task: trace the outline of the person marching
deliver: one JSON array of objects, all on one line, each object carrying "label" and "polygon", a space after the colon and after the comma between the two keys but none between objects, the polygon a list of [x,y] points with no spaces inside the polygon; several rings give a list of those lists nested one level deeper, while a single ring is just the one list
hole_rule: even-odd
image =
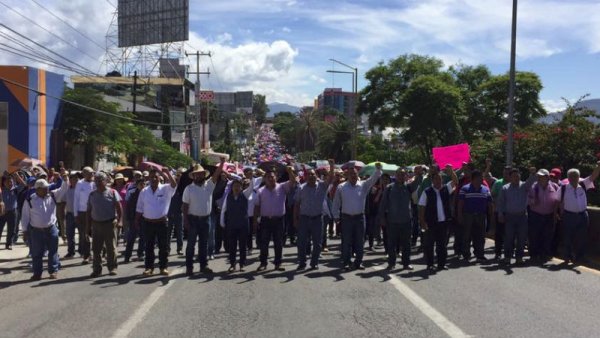
[{"label": "person marching", "polygon": [[107,267],[109,271],[109,275],[116,275],[117,261],[116,256],[117,234],[117,225],[121,222],[122,211],[121,198],[119,194],[116,190],[107,187],[109,177],[105,174],[100,172],[95,175],[96,190],[90,193],[88,202],[87,217],[87,225],[92,231],[93,272],[89,277],[94,278],[101,276],[102,266],[102,250],[106,247],[107,259]]},{"label": "person marching", "polygon": [[[357,168],[352,168],[348,169],[348,181],[339,186],[334,197],[333,210],[334,217],[337,222],[341,220],[342,234],[342,259],[344,268],[347,272],[353,269],[365,270],[362,262],[364,251],[365,218],[364,213],[367,194],[373,186],[382,175],[382,167],[380,162],[375,163],[376,170],[370,178],[364,181],[359,181]],[[353,266],[351,266],[352,249],[356,252],[356,257]]]},{"label": "person marching", "polygon": [[30,279],[36,281],[41,280],[41,276],[43,271],[43,258],[45,250],[48,250],[48,272],[51,279],[57,279],[57,275],[59,267],[58,244],[58,231],[56,213],[57,206],[53,196],[49,191],[50,184],[44,179],[40,179],[35,182],[35,193],[25,201],[22,211],[22,229],[25,240],[29,240],[32,259],[33,276]]},{"label": "person marching", "polygon": [[169,168],[163,168],[162,172],[169,181],[169,184],[160,184],[161,173],[158,169],[152,168],[149,173],[149,186],[143,189],[139,196],[136,208],[136,216],[135,225],[139,230],[141,222],[146,242],[145,269],[142,275],[149,276],[154,275],[155,249],[155,244],[158,240],[160,274],[167,276],[170,274],[167,268],[168,263],[169,247],[167,215],[171,199],[175,191],[177,184],[170,172]]},{"label": "person marching", "polygon": [[449,173],[452,179],[448,184],[443,185],[441,173],[432,174],[432,186],[425,189],[419,200],[419,222],[423,230],[424,244],[424,251],[427,267],[430,271],[434,271],[434,243],[437,260],[437,269],[442,270],[446,269],[447,248],[447,235],[449,227],[452,221],[451,206],[452,195],[458,183],[458,177],[451,167],[447,168],[447,173]]},{"label": "person marching", "polygon": [[225,158],[221,158],[219,165],[211,177],[207,180],[209,172],[200,165],[195,165],[189,176],[193,179],[193,183],[187,186],[184,191],[182,197],[182,208],[185,228],[188,232],[186,251],[186,275],[191,276],[193,272],[194,255],[196,243],[198,240],[198,253],[200,265],[200,271],[203,273],[210,273],[214,272],[208,266],[208,253],[209,233],[211,212],[213,211],[213,193],[222,172],[225,161]]},{"label": "person marching", "polygon": [[[255,207],[253,226],[257,231],[259,239],[260,255],[260,264],[257,271],[262,271],[266,270],[268,257],[269,243],[272,238],[274,245],[275,257],[274,262],[276,271],[286,271],[281,265],[282,259],[286,194],[297,184],[296,180],[296,176],[292,167],[288,166],[286,169],[290,179],[285,183],[276,183],[276,173],[272,170],[265,174],[264,178],[265,186],[259,189]],[[260,217],[260,223],[257,221]]]},{"label": "person marching", "polygon": [[307,174],[307,182],[301,186],[297,194],[294,209],[294,226],[297,230],[298,238],[297,244],[298,250],[298,260],[299,264],[297,270],[301,271],[306,268],[306,263],[307,247],[312,240],[312,246],[310,266],[312,270],[318,269],[318,261],[323,240],[323,220],[322,216],[323,206],[329,186],[333,180],[335,167],[334,161],[329,159],[329,173],[327,181],[318,181],[316,173],[312,168],[304,172]]},{"label": "person marching", "polygon": [[[240,272],[243,272],[246,264],[247,244],[247,238],[249,235],[250,225],[248,216],[249,200],[253,193],[254,188],[252,180],[248,183],[244,183],[239,179],[234,179],[231,186],[231,192],[227,194],[222,207],[220,221],[221,226],[225,229],[226,240],[229,257],[230,268],[228,270],[230,273],[235,271],[236,259],[237,250],[239,246],[239,254],[240,258],[239,262]],[[243,185],[247,185],[246,189],[242,192]]]}]

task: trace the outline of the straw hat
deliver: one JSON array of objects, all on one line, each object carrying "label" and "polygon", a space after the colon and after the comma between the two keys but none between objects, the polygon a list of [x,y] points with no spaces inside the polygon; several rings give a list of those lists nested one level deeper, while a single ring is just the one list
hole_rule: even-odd
[{"label": "straw hat", "polygon": [[125,181],[126,183],[128,180],[127,176],[126,178],[122,173],[117,173],[114,178],[115,181],[121,179]]},{"label": "straw hat", "polygon": [[189,174],[190,178],[194,179],[193,178],[196,173],[197,174],[204,172],[204,173],[208,174],[209,172],[203,168],[200,164],[195,164],[191,172]]}]

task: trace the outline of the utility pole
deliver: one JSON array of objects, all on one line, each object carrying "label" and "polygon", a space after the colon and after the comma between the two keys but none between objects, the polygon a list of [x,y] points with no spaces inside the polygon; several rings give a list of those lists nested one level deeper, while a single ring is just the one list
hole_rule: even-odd
[{"label": "utility pole", "polygon": [[506,166],[512,166],[514,151],[514,116],[515,94],[515,85],[516,43],[517,17],[517,0],[513,0],[512,24],[511,39],[511,49],[510,64],[509,85],[508,109],[507,126],[507,136],[506,159]]},{"label": "utility pole", "polygon": [[134,71],[133,82],[132,94],[133,102],[132,112],[133,112],[135,118],[136,111],[137,97],[137,81],[138,77],[137,75],[137,71]]},{"label": "utility pole", "polygon": [[[200,158],[201,149],[205,149],[208,141],[208,137],[206,134],[207,130],[208,118],[205,123],[200,119],[201,115],[201,104],[199,101],[200,87],[201,89],[200,75],[210,75],[210,71],[202,72],[200,70],[200,56],[206,56],[211,57],[211,52],[206,53],[198,51],[192,53],[185,52],[186,57],[191,55],[196,56],[196,63],[197,65],[196,72],[188,72],[189,76],[193,74],[197,75],[197,80],[195,85],[196,99],[196,123],[198,123],[198,137],[200,140],[196,147],[196,151],[192,153],[196,156],[194,160],[199,160]],[[190,141],[192,140],[194,132],[194,128],[192,126],[190,136]],[[208,105],[207,107],[207,118],[208,116]]]}]

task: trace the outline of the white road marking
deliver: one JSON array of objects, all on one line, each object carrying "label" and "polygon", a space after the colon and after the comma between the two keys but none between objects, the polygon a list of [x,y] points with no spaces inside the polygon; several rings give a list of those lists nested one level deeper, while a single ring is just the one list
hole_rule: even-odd
[{"label": "white road marking", "polygon": [[[389,274],[390,279],[389,282],[407,299],[418,309],[431,320],[450,337],[455,338],[460,338],[471,337],[464,332],[458,327],[444,316],[403,282],[396,276]],[[383,267],[375,266],[374,269],[379,270],[383,270]]]},{"label": "white road marking", "polygon": [[[115,332],[112,336],[112,338],[123,338],[129,336],[140,322],[144,319],[151,309],[166,292],[170,287],[174,285],[175,280],[170,280],[169,283],[154,290],[149,296],[139,307]],[[171,275],[175,275],[183,272],[183,268],[179,268],[171,272]]]}]

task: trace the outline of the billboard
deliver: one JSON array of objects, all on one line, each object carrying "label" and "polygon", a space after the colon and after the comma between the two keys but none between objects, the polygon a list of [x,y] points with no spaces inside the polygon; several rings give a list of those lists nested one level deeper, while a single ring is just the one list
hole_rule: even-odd
[{"label": "billboard", "polygon": [[118,0],[118,47],[128,47],[164,43],[182,41],[187,41],[189,38],[189,0]]}]

